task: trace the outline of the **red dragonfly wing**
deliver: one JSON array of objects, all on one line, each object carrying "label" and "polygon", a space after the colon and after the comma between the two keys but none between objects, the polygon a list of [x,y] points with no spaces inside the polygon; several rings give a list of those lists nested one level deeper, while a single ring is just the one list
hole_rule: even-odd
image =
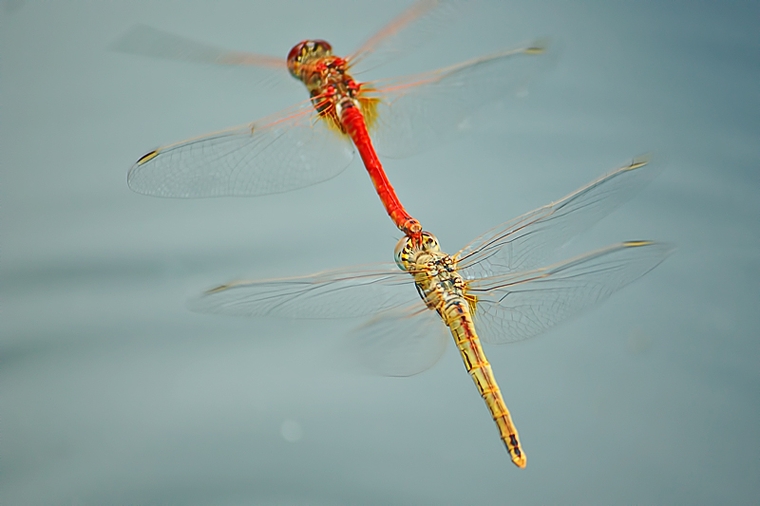
[{"label": "red dragonfly wing", "polygon": [[663,261],[672,250],[669,245],[647,241],[636,241],[612,245],[554,265],[529,271],[499,275],[469,281],[467,292],[478,297],[474,320],[478,334],[484,342],[495,344],[509,343],[530,338],[604,300],[616,291],[647,273]]},{"label": "red dragonfly wing", "polygon": [[255,74],[254,81],[261,88],[271,92],[291,87],[295,92],[301,85],[288,72],[285,57],[277,57],[241,51],[229,50],[170,33],[145,25],[136,25],[110,45],[111,50],[123,53],[182,62],[243,67],[263,70]]},{"label": "red dragonfly wing", "polygon": [[[285,57],[277,57],[242,51],[230,50],[164,31],[147,25],[140,24],[133,27],[113,43],[110,48],[115,51],[144,56],[197,63],[240,66],[252,66],[283,70],[282,75],[287,75],[287,66]],[[418,0],[369,39],[347,59],[352,66],[357,65],[359,72],[376,67],[401,54],[406,53],[430,39],[434,32],[446,18],[454,19],[458,0]]]},{"label": "red dragonfly wing", "polygon": [[110,46],[111,50],[130,54],[188,62],[209,64],[254,66],[271,68],[287,73],[286,59],[252,53],[228,50],[167,32],[145,25],[140,24],[133,27]]},{"label": "red dragonfly wing", "polygon": [[399,158],[421,151],[450,138],[466,127],[466,119],[481,106],[524,89],[546,59],[537,57],[545,51],[540,44],[530,44],[470,60],[446,68],[396,79],[363,83],[362,96],[378,100],[376,119],[370,121],[370,135],[380,156]]},{"label": "red dragonfly wing", "polygon": [[426,307],[415,289],[411,276],[399,270],[395,264],[379,264],[374,266],[358,267],[330,270],[307,276],[255,281],[239,280],[212,289],[189,303],[190,309],[200,312],[242,316],[274,316],[296,318],[338,318],[376,315],[373,319],[352,332],[344,348],[358,358],[363,368],[386,376],[408,376],[424,371],[436,363],[442,357],[447,341],[447,330],[437,314]]},{"label": "red dragonfly wing", "polygon": [[458,0],[418,0],[363,43],[361,47],[347,58],[355,76],[384,64],[415,49],[431,40],[446,22],[453,20],[462,9],[462,2]]},{"label": "red dragonfly wing", "polygon": [[479,236],[456,254],[461,274],[467,279],[475,279],[534,269],[545,265],[560,247],[604,217],[629,199],[660,172],[656,166],[652,166],[646,158],[639,158],[626,165],[608,173],[559,200],[504,223]]},{"label": "red dragonfly wing", "polygon": [[182,198],[261,195],[283,192],[307,186],[330,179],[343,171],[353,159],[354,149],[347,137],[331,129],[324,120],[319,119],[311,103],[307,101],[271,118],[195,138],[157,149],[143,156],[129,171],[127,181],[132,190],[146,195]]}]

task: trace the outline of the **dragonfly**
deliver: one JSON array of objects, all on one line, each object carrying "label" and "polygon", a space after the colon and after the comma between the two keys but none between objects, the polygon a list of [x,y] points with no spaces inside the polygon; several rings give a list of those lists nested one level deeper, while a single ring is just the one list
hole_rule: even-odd
[{"label": "dragonfly", "polygon": [[526,44],[436,70],[399,78],[361,82],[352,77],[353,71],[361,72],[362,65],[374,67],[398,54],[400,46],[423,38],[424,29],[417,38],[409,26],[436,19],[434,13],[451,4],[440,0],[419,0],[364,43],[357,51],[345,58],[333,54],[331,45],[323,40],[303,40],[291,49],[286,59],[221,49],[144,26],[136,27],[112,46],[119,51],[230,65],[250,65],[284,71],[303,83],[309,93],[309,99],[261,120],[154,149],[138,159],[129,171],[127,181],[132,190],[145,195],[186,198],[225,196],[250,196],[285,192],[327,180],[341,173],[350,163],[358,151],[378,195],[393,223],[404,233],[419,236],[422,226],[402,205],[381,164],[378,153],[391,158],[408,156],[456,133],[470,114],[480,106],[504,96],[512,89],[523,89],[535,68],[530,62],[545,49],[540,43]]},{"label": "dragonfly", "polygon": [[528,339],[604,299],[656,267],[673,250],[668,244],[645,240],[621,242],[555,263],[546,263],[558,248],[617,207],[650,180],[657,171],[645,169],[649,163],[645,158],[636,160],[601,177],[561,199],[491,229],[453,255],[445,254],[435,236],[424,230],[419,241],[404,235],[395,248],[395,263],[330,270],[307,276],[265,280],[238,280],[213,288],[189,303],[194,311],[243,316],[271,316],[305,318],[326,318],[374,316],[351,336],[359,355],[371,369],[384,375],[407,376],[427,370],[442,357],[450,333],[468,372],[492,416],[513,463],[523,469],[528,462],[517,432],[481,343],[500,344]]}]

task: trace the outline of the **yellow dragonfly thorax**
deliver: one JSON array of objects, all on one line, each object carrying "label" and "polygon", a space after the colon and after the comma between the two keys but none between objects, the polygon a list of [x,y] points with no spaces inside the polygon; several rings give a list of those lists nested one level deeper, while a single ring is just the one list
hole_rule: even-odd
[{"label": "yellow dragonfly thorax", "polygon": [[429,308],[435,310],[443,316],[447,313],[446,308],[453,304],[460,304],[465,299],[470,306],[470,298],[466,293],[466,282],[457,270],[457,264],[453,257],[441,251],[437,238],[429,232],[422,232],[420,239],[405,237],[400,240],[395,249],[395,256],[396,262],[400,269],[410,273],[414,279],[418,292]]}]

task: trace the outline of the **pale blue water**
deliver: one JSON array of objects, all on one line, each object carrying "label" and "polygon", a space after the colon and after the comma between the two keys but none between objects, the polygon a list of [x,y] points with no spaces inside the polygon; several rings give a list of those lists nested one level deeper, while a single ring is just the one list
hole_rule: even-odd
[{"label": "pale blue water", "polygon": [[[750,504],[760,497],[760,318],[758,308],[760,224],[760,5],[756,2],[481,2],[434,43],[375,73],[376,77],[431,68],[545,35],[553,40],[556,62],[523,99],[491,107],[476,118],[483,125],[461,141],[386,166],[404,204],[452,252],[489,227],[555,199],[641,153],[653,150],[668,169],[636,198],[574,243],[574,253],[620,240],[649,238],[677,243],[678,249],[662,266],[595,309],[533,341],[487,350],[528,454],[527,470],[512,466],[486,410],[453,351],[427,373],[404,380],[347,375],[320,350],[357,322],[289,322],[215,317],[187,312],[183,301],[209,286],[242,275],[261,277],[306,274],[323,268],[390,260],[398,234],[384,214],[358,161],[337,179],[301,191],[255,199],[163,200],[134,195],[126,186],[125,172],[135,159],[157,145],[256,119],[305,98],[297,83],[273,92],[254,71],[173,63],[110,52],[107,46],[132,26],[140,22],[217,45],[284,56],[294,43],[306,37],[323,37],[345,54],[404,7],[406,2],[233,2],[4,2],[0,4],[0,140],[0,504],[540,504]],[[440,205],[454,198],[462,205],[448,217]]]}]

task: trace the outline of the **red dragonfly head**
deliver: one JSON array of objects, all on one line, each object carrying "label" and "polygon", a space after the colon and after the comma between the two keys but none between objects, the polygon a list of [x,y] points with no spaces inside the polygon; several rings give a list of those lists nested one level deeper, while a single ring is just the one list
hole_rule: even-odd
[{"label": "red dragonfly head", "polygon": [[300,69],[302,64],[309,61],[332,55],[332,48],[330,44],[323,40],[304,40],[295,45],[288,54],[287,61],[287,66],[289,71],[295,78],[300,79],[301,75]]}]

